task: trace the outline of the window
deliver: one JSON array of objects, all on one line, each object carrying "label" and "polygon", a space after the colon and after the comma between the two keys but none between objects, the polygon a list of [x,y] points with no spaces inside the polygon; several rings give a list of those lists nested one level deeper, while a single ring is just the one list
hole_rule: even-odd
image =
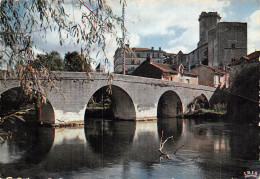
[{"label": "window", "polygon": [[231,48],[234,49],[235,48],[235,44],[231,44]]},{"label": "window", "polygon": [[140,53],[137,53],[137,57],[140,57]]},{"label": "window", "polygon": [[186,79],[186,83],[190,83],[190,79]]},{"label": "window", "polygon": [[220,76],[216,76],[216,80],[215,84],[219,84],[220,82]]},{"label": "window", "polygon": [[132,59],[131,62],[132,65],[136,64],[135,63],[134,59]]},{"label": "window", "polygon": [[147,53],[147,57],[150,57],[150,53]]}]

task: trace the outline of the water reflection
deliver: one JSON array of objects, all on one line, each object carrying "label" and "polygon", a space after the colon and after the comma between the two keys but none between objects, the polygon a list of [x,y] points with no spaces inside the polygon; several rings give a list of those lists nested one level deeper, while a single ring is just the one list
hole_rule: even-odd
[{"label": "water reflection", "polygon": [[[89,120],[85,127],[77,128],[41,128],[29,131],[27,130],[14,133],[13,138],[9,140],[0,147],[0,176],[24,177],[39,178],[46,178],[50,177],[55,178],[192,178],[222,178],[243,177],[243,172],[249,170],[254,170],[258,171],[260,167],[259,160],[259,131],[257,127],[242,125],[236,125],[220,122],[210,122],[194,120],[185,120],[172,118],[170,119],[160,119],[157,121],[136,121]],[[173,136],[174,140],[170,140],[165,144],[164,149],[171,158],[170,160],[160,161],[158,149],[162,131],[164,131],[164,137]],[[176,151],[182,144],[184,147]]]},{"label": "water reflection", "polygon": [[161,139],[162,132],[163,130],[164,135],[163,139],[167,138],[168,137],[173,136],[173,138],[176,142],[179,139],[183,131],[183,121],[182,119],[170,118],[165,119],[161,118],[163,119],[158,119],[157,126],[158,124],[158,133]]},{"label": "water reflection", "polygon": [[17,176],[22,168],[25,170],[29,169],[33,166],[40,165],[38,164],[45,160],[52,147],[54,139],[54,128],[22,128],[18,131],[14,131],[11,139],[7,140],[5,143],[0,146],[0,175],[7,176]]},{"label": "water reflection", "polygon": [[85,127],[85,131],[86,139],[88,143],[94,152],[99,154],[102,155],[103,159],[109,159],[111,160],[116,159],[118,160],[123,154],[129,150],[129,148],[132,144],[135,132],[135,122],[131,121],[125,121],[117,122],[110,120],[105,120],[99,119],[101,120],[89,120],[86,126]]},{"label": "water reflection", "polygon": [[14,132],[11,139],[10,139],[0,147],[0,156],[1,154],[0,161],[2,163],[8,164],[15,163],[19,163],[19,161],[25,161],[28,163],[39,163],[45,156],[50,150],[53,144],[54,138],[54,128],[45,128],[47,129],[39,128],[33,128],[29,130],[25,130]]}]

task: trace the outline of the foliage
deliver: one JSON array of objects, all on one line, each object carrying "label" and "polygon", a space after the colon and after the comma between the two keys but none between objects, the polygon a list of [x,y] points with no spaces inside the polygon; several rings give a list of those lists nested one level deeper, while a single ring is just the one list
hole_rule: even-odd
[{"label": "foliage", "polygon": [[[84,47],[84,53],[88,60],[90,52],[95,47],[99,47],[103,53],[106,47],[105,40],[106,34],[116,34],[115,29],[115,23],[121,22],[121,19],[113,15],[112,10],[107,4],[105,0],[100,0],[96,1],[88,0],[86,3],[81,0],[76,1],[73,7],[81,10],[82,14],[81,18],[72,18],[68,11],[68,6],[73,5],[70,2],[62,0],[18,0],[0,0],[0,46],[2,50],[0,52],[0,64],[7,64],[10,69],[15,69],[17,75],[21,82],[20,83],[26,94],[33,93],[33,89],[44,95],[43,85],[54,85],[52,73],[44,65],[34,68],[32,63],[35,59],[34,48],[38,45],[34,43],[33,39],[38,38],[45,38],[47,33],[51,32],[55,32],[59,33],[60,45],[63,45],[66,39],[71,42],[74,42]],[[46,81],[38,81],[43,75]],[[38,56],[39,61],[42,57]]]},{"label": "foliage", "polygon": [[60,54],[56,51],[52,51],[51,53],[42,54],[38,54],[36,59],[33,64],[34,68],[41,69],[42,65],[50,71],[64,71],[65,65],[65,64]]},{"label": "foliage", "polygon": [[5,110],[18,110],[20,106],[21,106],[25,105],[28,100],[23,91],[21,88],[14,88],[12,89],[11,89],[2,94],[0,100],[0,111]]},{"label": "foliage", "polygon": [[80,52],[75,51],[73,52],[69,52],[65,54],[65,60],[64,58],[65,64],[65,71],[69,71],[84,72],[91,72],[92,70],[90,62],[84,57],[85,56],[78,53]]},{"label": "foliage", "polygon": [[227,110],[227,104],[225,103],[218,103],[213,106],[213,111],[218,112],[226,112]]}]

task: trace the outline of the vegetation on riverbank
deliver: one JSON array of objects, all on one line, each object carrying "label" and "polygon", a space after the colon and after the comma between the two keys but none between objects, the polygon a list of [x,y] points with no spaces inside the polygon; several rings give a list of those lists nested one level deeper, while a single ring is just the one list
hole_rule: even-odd
[{"label": "vegetation on riverbank", "polygon": [[221,119],[226,117],[227,111],[227,105],[225,104],[217,103],[219,104],[214,105],[212,109],[200,109],[184,114],[182,114],[176,117],[183,118],[192,118],[209,119]]},{"label": "vegetation on riverbank", "polygon": [[[101,93],[101,97],[97,97],[99,96],[96,94],[94,95],[88,104],[88,106],[86,110],[86,116],[89,117],[97,118],[101,118],[105,117],[108,118],[112,116],[113,116],[112,104],[111,97],[108,93],[104,92],[105,93]],[[101,92],[99,90],[97,93],[99,93]]]}]

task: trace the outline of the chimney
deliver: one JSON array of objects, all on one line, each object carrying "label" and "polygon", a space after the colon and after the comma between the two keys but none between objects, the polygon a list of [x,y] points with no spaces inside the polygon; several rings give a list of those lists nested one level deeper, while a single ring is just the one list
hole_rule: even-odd
[{"label": "chimney", "polygon": [[151,64],[151,57],[149,56],[148,55],[146,59],[147,61],[147,62]]},{"label": "chimney", "polygon": [[159,51],[161,51],[161,47],[159,47]]},{"label": "chimney", "polygon": [[152,50],[154,50],[154,47],[151,47]]}]

